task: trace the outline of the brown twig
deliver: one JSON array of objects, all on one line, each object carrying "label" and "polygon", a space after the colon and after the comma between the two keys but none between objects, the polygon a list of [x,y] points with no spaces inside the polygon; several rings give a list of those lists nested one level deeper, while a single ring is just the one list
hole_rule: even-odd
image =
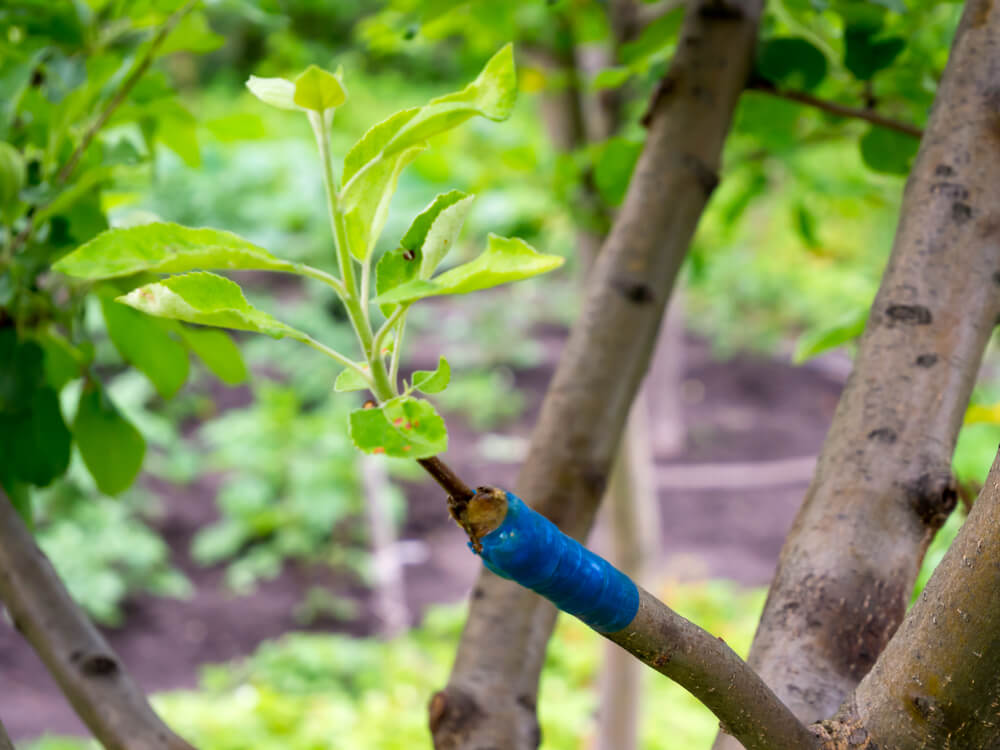
[{"label": "brown twig", "polygon": [[768,81],[758,78],[753,78],[747,85],[747,89],[813,107],[840,117],[860,119],[882,128],[888,129],[919,140],[923,134],[923,130],[913,125],[888,118],[871,109],[852,107],[816,97],[810,94],[803,92],[778,88]]},{"label": "brown twig", "polygon": [[418,460],[419,463],[449,495],[449,507],[456,519],[460,516],[468,502],[476,493],[446,464],[436,456]]}]

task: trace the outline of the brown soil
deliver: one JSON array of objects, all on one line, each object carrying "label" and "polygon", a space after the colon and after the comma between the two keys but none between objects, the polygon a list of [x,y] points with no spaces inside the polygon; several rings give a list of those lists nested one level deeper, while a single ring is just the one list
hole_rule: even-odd
[{"label": "brown soil", "polygon": [[[195,686],[201,664],[235,658],[252,652],[261,641],[301,627],[292,612],[306,590],[317,583],[360,603],[359,617],[352,622],[318,621],[310,629],[367,635],[375,626],[369,591],[351,578],[323,569],[289,565],[277,580],[262,583],[253,595],[236,597],[224,587],[221,568],[200,568],[188,556],[195,529],[214,518],[214,479],[208,478],[186,487],[156,484],[168,512],[157,524],[172,548],[174,563],[189,576],[196,589],[191,599],[180,601],[142,595],[128,601],[126,626],[104,632],[138,681],[149,691]],[[688,441],[675,463],[769,460],[812,455],[818,451],[832,416],[841,386],[837,380],[818,371],[761,358],[741,357],[725,362],[714,362],[705,344],[689,339],[684,347],[686,392],[695,394],[683,407]],[[755,586],[768,583],[781,545],[806,484],[802,481],[788,485],[741,491],[711,489],[662,491],[662,567],[668,574],[683,577],[722,576]],[[464,546],[463,534],[448,521],[441,492],[429,482],[406,485],[409,514],[402,536],[424,542],[428,559],[406,568],[406,593],[413,622],[428,605],[459,600],[468,591],[479,565]],[[85,733],[32,651],[7,622],[0,622],[0,713],[15,741],[45,733]],[[457,417],[448,417],[452,448],[448,460],[471,482],[513,486],[517,471],[516,463],[488,463],[475,449],[480,436]],[[543,338],[550,355],[545,365],[516,373],[517,386],[525,393],[528,408],[522,418],[500,430],[504,435],[527,437],[563,339],[550,333]]]}]

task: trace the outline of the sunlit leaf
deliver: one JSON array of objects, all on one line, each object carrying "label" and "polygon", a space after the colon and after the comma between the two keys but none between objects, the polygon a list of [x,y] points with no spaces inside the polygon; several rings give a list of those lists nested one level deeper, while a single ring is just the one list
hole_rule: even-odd
[{"label": "sunlit leaf", "polygon": [[454,245],[471,207],[473,196],[470,195],[442,209],[431,225],[421,245],[422,256],[419,277],[425,279],[429,279]]},{"label": "sunlit leaf", "polygon": [[167,399],[174,396],[188,378],[189,362],[185,348],[164,330],[161,323],[102,294],[100,301],[109,336],[122,358],[144,373],[153,384],[161,397]]},{"label": "sunlit leaf", "polygon": [[[334,390],[337,392],[349,392],[369,389],[371,386],[357,371],[351,368],[346,368],[340,372],[334,383]],[[362,365],[364,369],[368,369],[367,365]]]},{"label": "sunlit leaf", "polygon": [[869,312],[868,308],[862,308],[852,312],[835,325],[806,333],[799,338],[793,357],[793,361],[798,364],[856,339],[863,333]]},{"label": "sunlit leaf", "polygon": [[306,334],[283,323],[267,313],[255,308],[247,301],[238,285],[229,279],[208,272],[195,272],[169,278],[137,288],[117,300],[151,315],[203,325],[262,333],[275,338],[287,337],[302,341],[310,339]]},{"label": "sunlit leaf", "polygon": [[71,276],[87,279],[104,279],[132,275],[143,271],[165,273],[199,270],[267,270],[297,273],[300,266],[275,257],[266,250],[230,232],[206,228],[191,228],[171,223],[153,223],[107,230],[55,263],[53,269]]},{"label": "sunlit leaf", "polygon": [[321,112],[327,109],[338,107],[346,100],[346,93],[339,76],[324,70],[314,65],[310,65],[294,82],[293,102],[300,107]]},{"label": "sunlit leaf", "polygon": [[505,238],[490,234],[486,250],[475,259],[451,269],[429,280],[414,279],[378,296],[374,301],[380,304],[408,302],[423,298],[440,295],[468,293],[531,277],[558,268],[565,260],[559,256],[539,253],[524,241],[517,238]]},{"label": "sunlit leaf", "polygon": [[433,371],[414,371],[412,375],[411,384],[414,389],[429,394],[438,393],[446,389],[450,381],[450,377],[451,373],[450,366],[445,358],[441,355],[437,368]]},{"label": "sunlit leaf", "polygon": [[73,433],[84,462],[100,490],[108,495],[116,495],[131,486],[140,471],[145,451],[145,441],[135,426],[121,414],[106,392],[98,387],[91,387],[81,393],[73,428]]},{"label": "sunlit leaf", "polygon": [[447,434],[443,420],[429,402],[411,397],[397,397],[379,407],[356,410],[350,414],[350,434],[355,445],[363,452],[405,458],[426,458],[447,450]]},{"label": "sunlit leaf", "polygon": [[278,77],[263,78],[251,75],[246,84],[247,89],[263,102],[272,106],[288,110],[300,110],[299,106],[295,102],[295,84],[291,81]]},{"label": "sunlit leaf", "polygon": [[209,328],[179,326],[179,330],[184,341],[191,350],[198,356],[208,369],[227,385],[236,386],[248,380],[248,371],[239,349],[227,333]]}]

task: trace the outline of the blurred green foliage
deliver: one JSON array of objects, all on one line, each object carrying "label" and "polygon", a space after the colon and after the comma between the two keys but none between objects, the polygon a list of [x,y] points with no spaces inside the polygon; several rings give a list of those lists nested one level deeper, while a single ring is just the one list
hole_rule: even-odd
[{"label": "blurred green foliage", "polygon": [[[391,641],[357,640],[342,636],[294,633],[264,644],[247,660],[204,668],[200,690],[156,695],[154,705],[173,728],[203,750],[309,750],[337,746],[390,750],[426,746],[429,741],[426,719],[427,695],[444,685],[465,614],[459,607],[441,607],[429,610],[421,627]],[[579,750],[594,731],[598,672],[605,641],[576,620],[562,615],[546,657],[539,706],[544,746],[556,750]],[[740,589],[722,582],[665,586],[659,594],[682,614],[719,636],[740,653],[746,654],[764,599],[764,591]],[[687,692],[668,679],[647,671],[641,737],[645,749],[708,748],[717,730],[717,720]],[[84,742],[53,738],[33,743],[30,750],[76,750],[89,746]]]}]

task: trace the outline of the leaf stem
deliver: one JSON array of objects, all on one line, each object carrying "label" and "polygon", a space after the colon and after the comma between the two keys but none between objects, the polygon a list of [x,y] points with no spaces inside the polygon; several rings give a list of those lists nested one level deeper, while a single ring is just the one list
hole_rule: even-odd
[{"label": "leaf stem", "polygon": [[407,310],[400,318],[397,324],[394,346],[391,357],[391,362],[389,372],[389,379],[394,388],[398,387],[398,377],[402,346],[401,344],[405,327]]},{"label": "leaf stem", "polygon": [[323,344],[310,336],[306,336],[298,340],[321,352],[345,367],[353,370],[362,377],[367,385],[374,390],[374,383],[370,373],[365,370],[355,362],[331,348]]},{"label": "leaf stem", "polygon": [[298,270],[304,275],[320,281],[331,287],[343,302],[346,297],[346,290],[344,284],[334,276],[314,267],[304,264],[298,264]]},{"label": "leaf stem", "polygon": [[389,317],[383,324],[375,335],[370,353],[372,358],[381,358],[381,351],[384,340],[388,334],[395,326],[398,321],[404,316],[409,305],[399,304]]}]

